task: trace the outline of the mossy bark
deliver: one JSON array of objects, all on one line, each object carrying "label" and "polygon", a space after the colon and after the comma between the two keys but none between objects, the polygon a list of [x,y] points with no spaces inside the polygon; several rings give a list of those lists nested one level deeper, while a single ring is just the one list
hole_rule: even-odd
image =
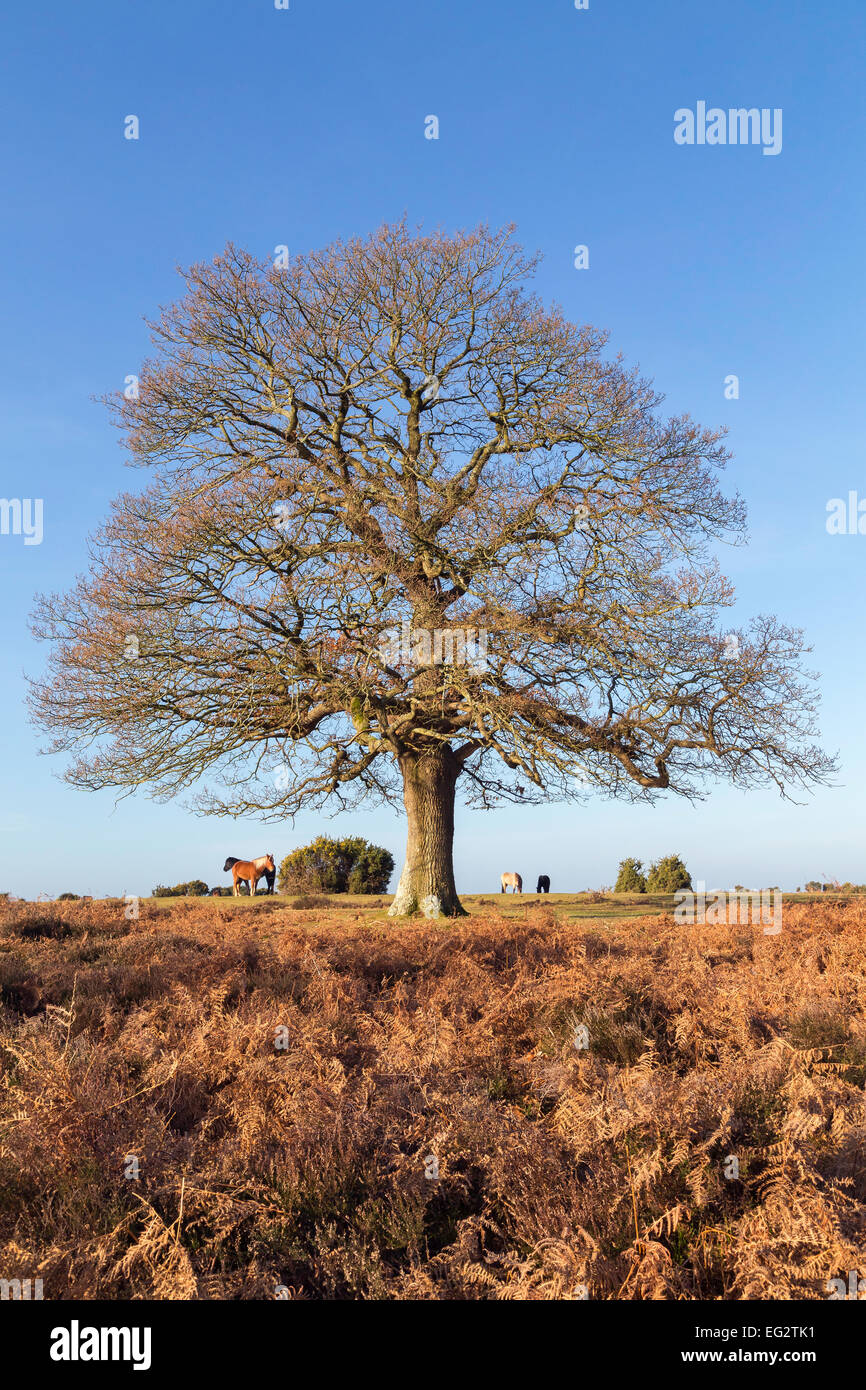
[{"label": "mossy bark", "polygon": [[421,755],[406,755],[400,758],[408,825],[406,859],[393,903],[388,911],[390,916],[421,915],[432,918],[466,915],[457,895],[453,870],[453,845],[455,793],[459,764],[450,748]]}]

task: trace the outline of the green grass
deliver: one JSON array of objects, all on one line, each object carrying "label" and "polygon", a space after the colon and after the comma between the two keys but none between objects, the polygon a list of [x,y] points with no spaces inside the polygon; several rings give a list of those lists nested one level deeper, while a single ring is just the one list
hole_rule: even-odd
[{"label": "green grass", "polygon": [[[277,904],[283,907],[288,907],[298,898],[305,895],[296,892],[286,894],[276,893],[272,895],[258,894],[253,898],[245,894],[238,897],[223,897],[211,898],[207,896],[187,899],[182,897],[150,897],[141,899],[162,909],[187,901],[221,903],[247,907],[258,906],[269,903]],[[359,894],[345,894],[330,895],[315,895],[327,897],[330,908],[349,907],[364,907],[371,908],[377,903],[381,904],[383,910],[391,901],[391,895]]]},{"label": "green grass", "polygon": [[461,903],[470,912],[479,911],[479,902],[492,902],[498,912],[508,918],[521,917],[528,908],[547,907],[561,920],[568,921],[583,919],[600,920],[613,920],[672,912],[674,905],[674,895],[622,895],[609,894],[600,902],[589,901],[584,893],[554,893],[539,895],[527,892],[522,894],[461,894]]},{"label": "green grass", "polygon": [[[610,921],[673,912],[674,895],[607,895],[602,902],[589,902],[584,893],[506,894],[492,892],[461,894],[461,902],[468,913],[474,916],[493,911],[507,919],[520,919],[539,908],[548,908],[559,921],[583,920]],[[367,910],[374,918],[385,918],[393,895],[336,894],[328,897],[328,906],[318,911],[351,910]],[[267,904],[277,907],[291,907],[299,894],[258,895],[254,900],[246,895],[236,898],[219,898],[210,900],[248,910]],[[162,911],[168,910],[183,899],[165,897],[146,900]]]},{"label": "green grass", "polygon": [[[518,919],[540,907],[547,907],[559,921],[615,921],[674,912],[675,900],[674,894],[606,894],[601,902],[591,902],[586,892],[538,894],[531,892],[502,894],[493,890],[485,893],[463,893],[460,900],[467,912],[473,916],[492,911],[508,919]],[[385,919],[393,895],[337,894],[328,897],[328,908],[319,911],[346,909],[370,911],[372,917]],[[253,899],[246,895],[236,898],[207,899],[247,910],[267,904],[288,908],[300,895],[294,892],[289,894],[258,895]],[[827,902],[846,896],[841,894],[802,894],[784,893],[783,903]],[[172,897],[143,898],[162,912],[185,900]],[[117,905],[124,905],[121,898]]]}]

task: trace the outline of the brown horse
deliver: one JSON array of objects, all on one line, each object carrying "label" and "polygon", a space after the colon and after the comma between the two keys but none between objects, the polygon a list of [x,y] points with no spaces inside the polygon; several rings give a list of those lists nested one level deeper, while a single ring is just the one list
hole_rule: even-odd
[{"label": "brown horse", "polygon": [[276,870],[273,856],[269,854],[252,861],[244,861],[230,857],[226,859],[223,872],[231,871],[233,882],[233,896],[240,896],[240,883],[245,881],[248,885],[251,896],[255,895],[257,884],[262,877],[266,878],[271,891],[273,891],[273,883]]},{"label": "brown horse", "polygon": [[522,877],[517,873],[512,872],[510,873],[503,873],[501,877],[501,892],[505,893],[510,886],[514,892],[522,893]]}]

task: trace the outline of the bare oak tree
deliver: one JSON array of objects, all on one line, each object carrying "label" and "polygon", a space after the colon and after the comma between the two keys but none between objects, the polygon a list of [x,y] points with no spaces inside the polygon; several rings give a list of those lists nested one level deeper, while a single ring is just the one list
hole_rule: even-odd
[{"label": "bare oak tree", "polygon": [[196,795],[205,812],[284,818],[303,808],[403,798],[408,818],[408,853],[391,913],[460,914],[451,865],[457,782],[471,805],[581,798],[593,792],[642,800],[667,791],[698,797],[714,775],[746,788],[774,782],[781,791],[826,781],[833,762],[815,745],[813,678],[801,668],[802,635],[764,616],[744,630],[722,632],[719,615],[734,598],[712,555],[712,541],[741,537],[742,503],[722,496],[716,478],[727,457],[719,434],[658,414],[660,399],[649,383],[605,355],[605,335],[542,306],[526,289],[533,268],[506,230],[413,237],[402,223],[275,268],[233,248],[188,272],[186,296],[152,325],[156,354],[142,369],[139,398],[114,403],[133,461],[153,470],[145,492],[121,497],[95,539],[92,570],[68,596],[42,599],[35,630],[54,641],[48,675],[32,691],[36,718],[53,736],[52,749],[75,752],[66,776],[75,786],[173,794],[214,774],[215,786]]}]

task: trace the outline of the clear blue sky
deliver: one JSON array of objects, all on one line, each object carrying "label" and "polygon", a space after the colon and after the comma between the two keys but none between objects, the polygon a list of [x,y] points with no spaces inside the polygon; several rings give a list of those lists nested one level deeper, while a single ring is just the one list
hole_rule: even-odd
[{"label": "clear blue sky", "polygon": [[[592,0],[586,12],[566,0],[457,0],[415,5],[388,0],[295,0],[282,12],[269,0],[200,0],[27,5],[16,0],[0,20],[2,327],[0,331],[0,494],[45,499],[43,544],[0,535],[4,652],[0,715],[0,891],[142,892],[195,875],[217,884],[225,854],[283,853],[320,831],[362,832],[402,855],[405,828],[398,814],[380,811],[327,821],[312,815],[284,827],[195,818],[181,806],[74,791],[57,779],[25,717],[23,671],[37,675],[44,655],[29,637],[27,618],[36,589],[64,589],[87,563],[87,538],[116,492],[140,485],[94,395],[120,387],[148,350],[143,317],[178,294],[175,265],[212,257],[230,239],[266,256],[280,243],[301,251],[400,217],[446,228],[514,220],[524,244],[545,254],[537,288],[574,318],[609,328],[612,346],[654,378],[672,411],[687,409],[705,425],[728,424],[735,457],[727,478],[749,503],[752,544],[722,557],[741,595],[736,619],[767,611],[807,628],[822,678],[824,744],[841,755],[840,785],[791,808],[770,792],[745,795],[721,787],[697,807],[673,797],[644,810],[613,803],[458,814],[456,865],[459,889],[492,891],[503,869],[550,873],[555,891],[613,882],[618,858],[678,851],[708,884],[800,884],[813,875],[866,880],[863,841],[864,580],[866,537],[826,534],[826,501],[855,489],[865,498],[864,199],[866,20],[861,0],[736,0],[704,6],[689,0]],[[783,151],[772,158],[755,146],[677,146],[673,112],[697,105],[783,109]],[[140,117],[140,140],[123,139],[124,117]],[[577,243],[590,246],[589,270],[572,266]],[[724,378],[740,377],[740,400],[725,400]],[[425,116],[439,117],[440,139],[424,139]]]}]

